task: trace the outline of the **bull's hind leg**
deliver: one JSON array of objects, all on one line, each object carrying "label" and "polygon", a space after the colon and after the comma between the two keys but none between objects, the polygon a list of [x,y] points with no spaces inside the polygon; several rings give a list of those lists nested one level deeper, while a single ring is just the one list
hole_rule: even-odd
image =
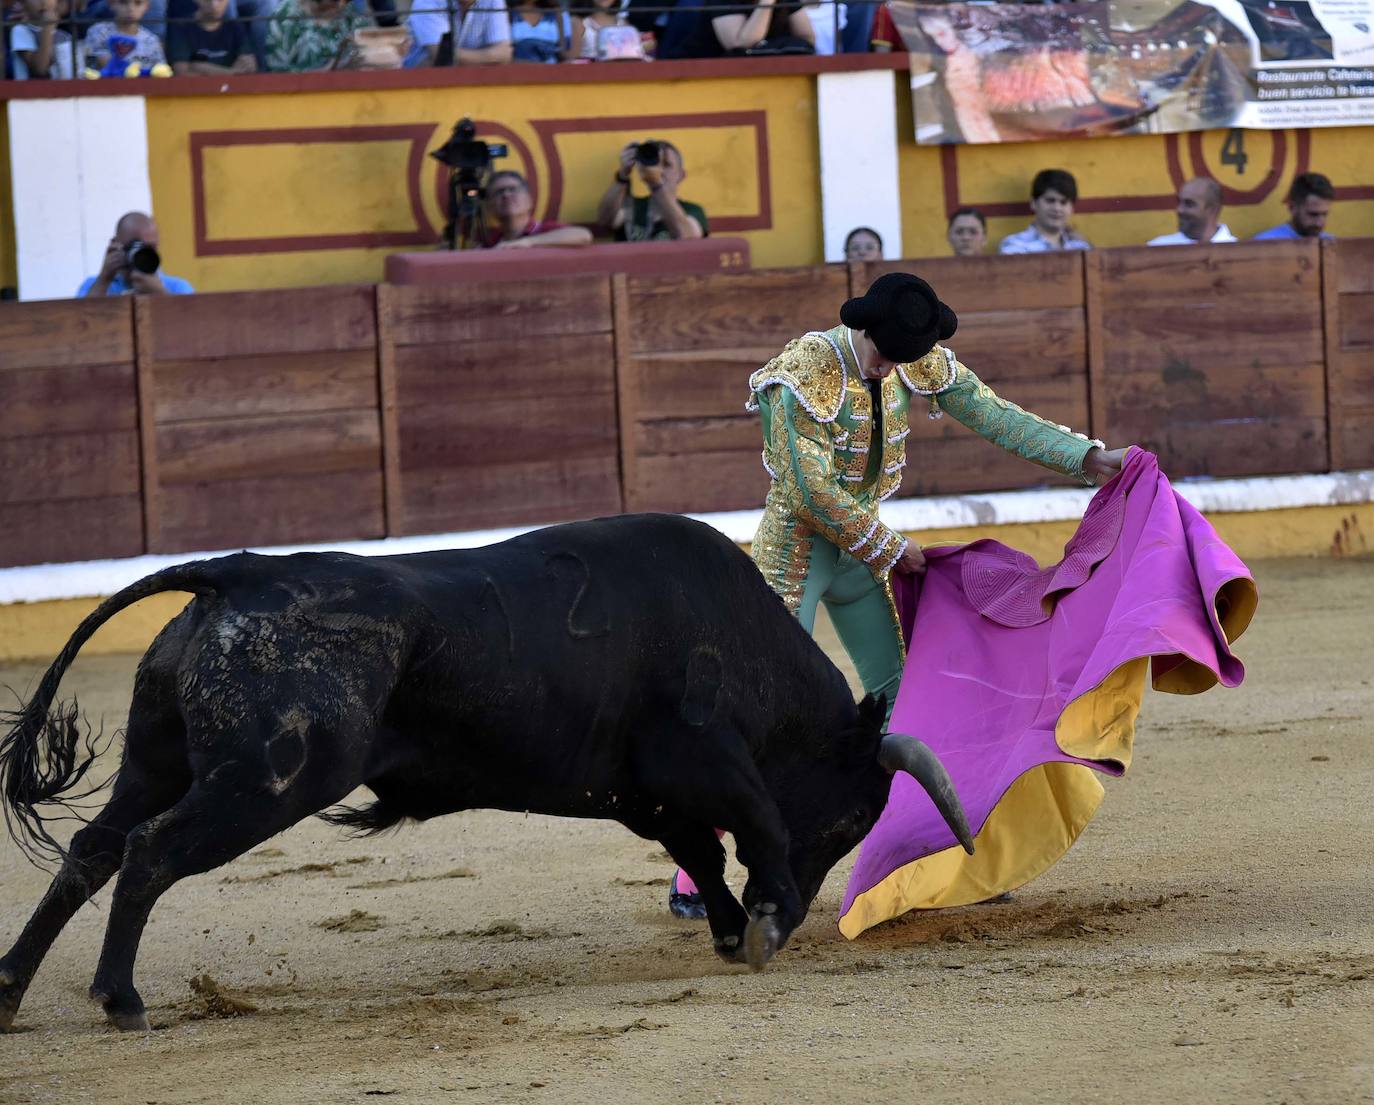
[{"label": "bull's hind leg", "polygon": [[120,868],[128,830],[173,805],[191,782],[185,758],[184,730],[179,717],[168,701],[151,693],[141,673],[131,710],[125,740],[125,756],[106,806],[85,828],[75,834],[61,868],[13,947],[0,960],[0,1032],[10,1028],[26,991],[49,948],[77,910]]},{"label": "bull's hind leg", "polygon": [[124,859],[115,888],[105,940],[90,996],[103,1006],[112,1024],[124,1030],[147,1030],[148,1022],[143,1002],[133,983],[133,967],[144,928],[156,900],[179,879],[218,867],[344,796],[358,783],[355,776],[339,781],[340,771],[330,771],[331,786],[320,780],[287,787],[283,793],[274,793],[275,774],[265,765],[255,772],[241,763],[222,766],[196,782],[174,807],[129,831]]}]

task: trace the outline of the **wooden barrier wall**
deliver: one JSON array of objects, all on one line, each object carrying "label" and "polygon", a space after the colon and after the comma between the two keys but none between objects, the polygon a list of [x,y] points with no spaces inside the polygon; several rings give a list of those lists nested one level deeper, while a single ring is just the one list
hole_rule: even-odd
[{"label": "wooden barrier wall", "polygon": [[1374,467],[1374,239],[1325,243],[1323,250],[1325,323],[1332,469]]},{"label": "wooden barrier wall", "polygon": [[1100,307],[1100,354],[1092,357],[1095,435],[1112,442],[1135,442],[1159,454],[1171,476],[1211,475],[1220,477],[1327,470],[1328,454],[1320,250],[1317,241],[1247,243],[1241,248],[1141,248],[1095,252],[1086,257],[1092,298]]},{"label": "wooden barrier wall", "polygon": [[724,280],[716,276],[616,277],[622,472],[627,510],[700,511],[757,507],[762,503],[769,481],[761,462],[762,441],[757,416],[746,413],[747,376],[805,330],[827,328],[850,289],[845,266],[824,267],[751,271]]},{"label": "wooden barrier wall", "polygon": [[[843,300],[901,262],[704,276],[560,278],[488,285],[341,287],[159,298],[17,304],[0,307],[0,386],[7,401],[0,427],[0,565],[529,525],[629,510],[711,511],[759,506],[766,490],[757,420],[744,412],[747,375],[804,330],[826,328]],[[919,267],[961,316],[952,348],[1006,399],[1115,445],[1136,442],[1157,452],[1170,475],[1236,476],[1374,466],[1374,239],[1334,243],[1286,242],[921,262]],[[914,404],[904,494],[963,493],[1058,482],[1046,472],[993,449],[948,418],[930,422]]]},{"label": "wooden barrier wall", "polygon": [[388,465],[389,527],[392,534],[458,531],[617,513],[621,510],[610,279],[578,277],[494,284],[379,286],[378,299],[382,320],[381,369],[393,463]]},{"label": "wooden barrier wall", "polygon": [[149,551],[168,552],[381,537],[384,533],[381,436],[376,373],[376,325],[373,287],[365,286],[137,299],[138,355],[144,431],[145,508]]},{"label": "wooden barrier wall", "polygon": [[0,309],[0,565],[135,556],[146,549],[142,514],[138,407],[131,302],[125,298],[85,304],[60,301]]}]

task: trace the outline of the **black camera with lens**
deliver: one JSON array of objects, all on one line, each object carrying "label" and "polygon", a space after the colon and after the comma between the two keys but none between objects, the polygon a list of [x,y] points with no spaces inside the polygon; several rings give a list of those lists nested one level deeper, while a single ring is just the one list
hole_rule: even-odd
[{"label": "black camera with lens", "polygon": [[662,155],[662,142],[655,140],[649,140],[637,144],[635,157],[638,164],[645,166],[656,166],[660,163]]},{"label": "black camera with lens", "polygon": [[489,170],[494,159],[508,156],[507,145],[489,143],[475,139],[476,129],[472,120],[465,117],[456,124],[448,141],[437,150],[431,151],[430,155],[444,164],[456,173],[467,176],[480,177]]},{"label": "black camera with lens", "polygon": [[449,168],[448,195],[448,221],[444,229],[443,240],[448,249],[466,248],[485,242],[486,232],[483,205],[494,159],[508,157],[508,146],[477,140],[475,122],[465,116],[455,126],[448,141],[429,155]]},{"label": "black camera with lens", "polygon": [[149,275],[156,273],[160,267],[160,257],[156,249],[151,245],[140,240],[133,240],[126,244],[124,248],[126,265],[130,270]]}]

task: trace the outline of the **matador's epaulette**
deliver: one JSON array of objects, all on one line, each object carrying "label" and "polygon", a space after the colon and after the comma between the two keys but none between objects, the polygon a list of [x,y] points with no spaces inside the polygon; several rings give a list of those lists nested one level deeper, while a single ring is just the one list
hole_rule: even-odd
[{"label": "matador's epaulette", "polygon": [[917,361],[896,366],[897,373],[909,390],[917,394],[934,396],[950,388],[957,381],[958,363],[952,351],[938,344],[927,355]]},{"label": "matador's epaulette", "polygon": [[751,393],[746,410],[754,411],[758,409],[757,395],[773,385],[781,384],[790,390],[804,409],[820,423],[834,422],[846,397],[847,373],[845,364],[824,333],[814,332],[788,342],[783,351],[749,377]]}]

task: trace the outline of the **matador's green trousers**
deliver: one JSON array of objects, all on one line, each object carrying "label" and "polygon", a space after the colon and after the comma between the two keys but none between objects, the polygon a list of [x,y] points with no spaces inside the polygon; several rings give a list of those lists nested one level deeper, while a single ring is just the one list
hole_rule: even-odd
[{"label": "matador's green trousers", "polygon": [[893,618],[886,588],[863,562],[849,555],[827,540],[817,535],[812,538],[810,557],[800,604],[795,613],[803,626],[813,637],[817,605],[823,602],[843,646],[853,662],[863,688],[867,693],[886,696],[887,715],[890,719],[903,669],[903,650]]}]

